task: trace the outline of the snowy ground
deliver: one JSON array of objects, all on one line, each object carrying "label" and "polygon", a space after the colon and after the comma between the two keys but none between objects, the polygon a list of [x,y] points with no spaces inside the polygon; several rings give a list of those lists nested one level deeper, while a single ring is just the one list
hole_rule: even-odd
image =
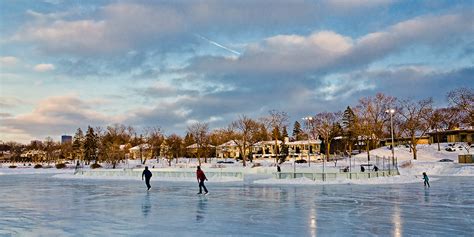
[{"label": "snowy ground", "polygon": [[[276,171],[275,161],[271,159],[257,160],[245,167],[239,162],[231,164],[218,164],[217,161],[226,161],[222,159],[210,159],[208,164],[203,162],[202,166],[205,172],[225,171],[246,173],[246,177],[251,177],[250,182],[258,184],[289,185],[289,184],[304,185],[337,184],[388,184],[421,182],[421,175],[424,171],[430,176],[474,176],[474,164],[458,164],[457,155],[467,153],[464,149],[453,152],[444,151],[447,144],[441,144],[441,151],[437,151],[437,145],[418,145],[418,159],[414,161],[409,148],[401,147],[396,147],[395,152],[401,176],[353,180],[343,180],[320,182],[303,178],[282,180],[268,177]],[[360,170],[360,164],[368,164],[366,152],[354,156],[351,160],[346,159],[335,162],[313,162],[309,164],[295,164],[292,160],[280,165],[282,172],[322,172],[324,166],[325,172],[339,172],[343,168],[349,166],[356,172]],[[58,173],[55,177],[59,178],[82,179],[101,179],[140,180],[140,177],[118,176],[97,176],[87,177],[74,175],[74,165],[70,164],[68,169],[59,170],[55,168],[39,169],[34,169],[26,164],[15,164],[20,168],[12,169],[6,168],[11,164],[1,164],[0,175],[15,174]],[[194,171],[197,164],[197,160],[181,158],[177,162],[173,161],[170,166],[166,160],[148,160],[146,165],[152,169],[159,170],[179,170]],[[392,153],[386,146],[371,151],[371,164],[375,164],[381,169],[388,169],[388,164]],[[131,168],[140,169],[144,167],[138,160],[129,160],[118,165],[115,169]],[[155,177],[151,180],[162,181],[196,182],[194,177],[180,178]],[[236,178],[223,177],[211,179],[211,183],[239,182],[243,180]],[[442,159],[450,159],[455,162],[438,162]],[[103,164],[104,168],[111,170],[111,164]],[[386,158],[382,163],[381,156]]]}]

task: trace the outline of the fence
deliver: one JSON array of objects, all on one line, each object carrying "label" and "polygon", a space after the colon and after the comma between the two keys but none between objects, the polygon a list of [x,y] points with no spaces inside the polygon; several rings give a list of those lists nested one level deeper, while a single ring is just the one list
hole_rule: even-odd
[{"label": "fence", "polygon": [[[101,177],[99,176],[112,177],[126,176],[133,177],[141,177],[143,170],[141,169],[118,169],[114,170],[104,169],[88,170],[80,169],[76,169],[74,175],[93,176]],[[181,178],[185,179],[190,178],[196,178],[196,170],[151,170],[153,177],[168,178]],[[243,172],[235,171],[237,172],[229,171],[206,171],[206,175],[209,179],[218,178],[230,178],[243,179]]]},{"label": "fence", "polygon": [[341,172],[323,173],[301,172],[280,172],[275,174],[276,178],[281,179],[307,178],[316,181],[328,181],[332,180],[355,179],[367,179],[379,177],[384,177],[400,175],[399,174],[398,170],[394,169],[392,170],[379,171],[361,172]]}]

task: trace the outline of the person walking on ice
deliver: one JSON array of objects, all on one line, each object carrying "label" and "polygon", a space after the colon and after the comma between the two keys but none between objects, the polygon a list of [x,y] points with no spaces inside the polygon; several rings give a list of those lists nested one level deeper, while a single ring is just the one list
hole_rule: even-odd
[{"label": "person walking on ice", "polygon": [[424,184],[425,188],[426,186],[430,187],[429,180],[428,176],[427,176],[426,172],[423,172],[423,176]]},{"label": "person walking on ice", "polygon": [[142,173],[142,181],[144,176],[145,178],[145,182],[149,191],[150,187],[151,188],[150,182],[151,176],[152,178],[152,174],[151,172],[148,168],[148,166],[145,166],[145,169]]},{"label": "person walking on ice", "polygon": [[208,194],[208,191],[204,184],[205,179],[206,181],[208,180],[205,175],[203,171],[201,170],[200,166],[197,166],[196,177],[197,175],[197,180],[199,184],[199,193],[197,194],[202,194],[202,188],[204,188],[205,194]]}]

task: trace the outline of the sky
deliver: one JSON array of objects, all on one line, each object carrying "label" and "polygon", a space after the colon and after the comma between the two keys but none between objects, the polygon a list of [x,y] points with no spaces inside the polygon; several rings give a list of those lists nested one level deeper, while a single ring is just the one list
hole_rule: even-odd
[{"label": "sky", "polygon": [[2,0],[0,4],[0,140],[26,143],[35,139],[42,140],[49,136],[56,140],[63,134],[73,135],[78,127],[105,126],[117,123],[133,126],[138,130],[148,127],[160,127],[167,134],[175,133],[183,135],[189,125],[198,122],[206,122],[213,128],[224,127],[242,115],[254,118],[267,115],[270,110],[286,111],[290,117],[290,124],[303,117],[321,112],[335,112],[357,104],[359,98],[374,95],[379,92],[400,98],[420,99],[432,96],[437,106],[446,106],[446,92],[461,87],[474,87],[474,2],[449,0],[409,1],[387,0],[357,0],[284,1],[278,0],[128,1],[104,1],[98,0],[72,1],[52,0],[42,1]]}]

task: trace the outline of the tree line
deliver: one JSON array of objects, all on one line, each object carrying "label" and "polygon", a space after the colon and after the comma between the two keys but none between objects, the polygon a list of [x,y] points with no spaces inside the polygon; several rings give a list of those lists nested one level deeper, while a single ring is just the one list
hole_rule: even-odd
[{"label": "tree line", "polygon": [[[288,156],[288,145],[278,143],[287,137],[291,140],[321,139],[322,143],[321,151],[328,160],[330,156],[332,140],[339,138],[344,144],[344,152],[351,154],[355,146],[366,151],[370,161],[370,150],[378,146],[381,139],[390,137],[393,122],[393,132],[395,137],[405,137],[409,139],[408,145],[413,152],[413,158],[417,159],[417,144],[419,139],[430,131],[441,131],[445,129],[452,129],[462,126],[474,126],[474,94],[472,88],[458,88],[446,94],[447,107],[435,108],[432,98],[417,100],[407,98],[401,99],[381,93],[371,96],[360,98],[355,106],[348,106],[344,111],[330,112],[324,111],[305,118],[302,125],[299,121],[294,121],[291,137],[288,133],[289,117],[285,111],[270,110],[267,115],[257,118],[251,118],[245,115],[241,115],[225,127],[211,130],[208,123],[197,122],[188,126],[184,138],[177,134],[165,135],[162,129],[158,126],[144,128],[140,132],[131,126],[116,124],[105,127],[94,127],[88,126],[84,133],[81,127],[77,129],[71,143],[60,144],[49,137],[43,142],[26,145],[10,142],[1,145],[1,151],[9,150],[13,160],[21,160],[20,153],[26,150],[40,150],[45,152],[40,161],[55,162],[66,159],[83,161],[87,164],[105,162],[113,166],[127,158],[129,149],[138,146],[138,156],[143,164],[149,159],[153,159],[163,155],[170,163],[180,157],[196,157],[199,163],[208,162],[208,158],[215,155],[215,146],[232,141],[238,146],[244,167],[252,157],[252,146],[261,141],[272,141],[275,145],[275,162],[282,162]],[[194,150],[185,148],[194,144]],[[31,162],[39,162],[33,158]]]}]

